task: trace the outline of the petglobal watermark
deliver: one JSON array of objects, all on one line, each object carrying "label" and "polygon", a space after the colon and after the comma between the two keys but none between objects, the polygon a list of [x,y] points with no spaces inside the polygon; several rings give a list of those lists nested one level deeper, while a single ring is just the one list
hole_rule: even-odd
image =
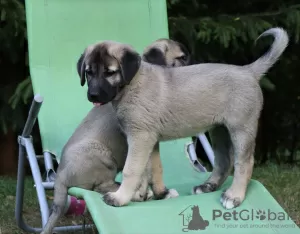
[{"label": "petglobal watermark", "polygon": [[[269,209],[265,210],[257,209],[259,210],[252,209],[248,210],[244,209],[236,212],[236,210],[231,211],[213,210],[212,220],[217,221],[217,220],[228,221],[221,224],[217,223],[213,224],[215,228],[229,229],[238,228],[249,228],[253,229],[258,228],[269,228],[273,229],[286,228],[294,228],[297,226],[293,223],[288,223],[287,225],[284,221],[292,219],[284,212],[275,212]],[[265,221],[263,223],[258,221]],[[274,221],[278,221],[275,224]],[[238,223],[234,221],[239,221]],[[242,222],[245,221],[245,223]]]},{"label": "petglobal watermark", "polygon": [[282,212],[275,212],[270,210],[270,209],[265,210],[257,209],[259,210],[252,209],[248,210],[244,209],[240,211],[235,210],[231,211],[224,211],[216,209],[217,210],[213,210],[213,215],[212,219],[215,220],[221,219],[225,221],[245,221],[264,220],[271,221],[280,220],[278,221],[290,220],[290,218],[286,213]]},{"label": "petglobal watermark", "polygon": [[229,229],[239,228],[241,229],[245,228],[244,229],[248,228],[253,229],[263,229],[261,228],[267,229],[269,228],[274,229],[278,229],[282,228],[285,229],[292,228],[296,228],[296,224],[274,224],[270,223],[264,224],[250,224],[246,223],[244,224],[228,223],[226,223],[221,224],[214,224],[214,228]]},{"label": "petglobal watermark", "polygon": [[189,205],[178,214],[181,216],[182,227],[182,231],[186,232],[198,230],[199,231],[218,229],[237,229],[241,231],[248,228],[251,229],[260,229],[260,231],[267,229],[281,229],[290,230],[298,227],[285,212],[281,211],[276,211],[269,209],[255,209],[229,210],[213,209],[211,214],[207,214],[203,215],[203,210],[197,205]]}]

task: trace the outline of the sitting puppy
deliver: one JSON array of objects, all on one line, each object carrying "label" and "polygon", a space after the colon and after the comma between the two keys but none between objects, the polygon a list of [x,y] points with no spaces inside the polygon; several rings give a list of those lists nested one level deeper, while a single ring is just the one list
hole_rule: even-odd
[{"label": "sitting puppy", "polygon": [[213,192],[225,181],[234,163],[234,176],[232,184],[221,196],[221,204],[227,209],[239,206],[244,200],[248,183],[251,177],[254,161],[254,152],[258,121],[263,105],[263,97],[259,82],[261,78],[279,58],[284,51],[288,44],[288,35],[282,28],[271,28],[260,36],[272,35],[275,39],[271,48],[267,53],[252,63],[242,66],[226,64],[206,63],[196,65],[172,68],[167,68],[147,63],[141,60],[140,55],[129,45],[111,41],[106,41],[89,46],[80,59],[81,67],[80,77],[82,87],[88,80],[88,98],[90,102],[99,103],[103,105],[112,104],[121,127],[126,135],[128,144],[128,152],[123,172],[122,184],[117,191],[105,194],[103,198],[106,203],[113,206],[122,206],[128,204],[132,198],[149,161],[151,161],[152,189],[154,194],[160,194],[164,195],[166,191],[158,164],[160,160],[158,152],[158,142],[187,137],[211,130],[214,142],[215,164],[211,176],[202,184],[193,188],[193,193]]},{"label": "sitting puppy", "polygon": [[[64,147],[60,164],[58,166],[54,189],[54,199],[52,207],[52,212],[46,225],[42,233],[47,234],[51,233],[58,219],[61,215],[66,202],[68,188],[73,187],[78,187],[103,193],[115,191],[119,188],[119,184],[115,180],[117,173],[123,170],[126,158],[128,148],[126,139],[119,127],[115,112],[110,104],[99,107],[94,107],[82,121]],[[166,66],[181,66],[188,65],[190,58],[189,53],[182,44],[168,39],[161,39],[156,41],[145,49],[143,55],[143,59],[152,63],[157,63]],[[142,178],[140,186],[132,200],[135,201],[143,201],[152,197],[152,191],[148,189],[148,178],[146,173]],[[166,193],[164,198],[168,198],[178,196],[178,194],[175,190],[171,190]],[[79,73],[82,66],[78,66]]]}]

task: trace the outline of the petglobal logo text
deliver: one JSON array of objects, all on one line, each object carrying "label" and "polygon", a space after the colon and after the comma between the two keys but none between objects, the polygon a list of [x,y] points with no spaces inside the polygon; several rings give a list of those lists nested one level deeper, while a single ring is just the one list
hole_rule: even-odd
[{"label": "petglobal logo text", "polygon": [[290,220],[290,218],[286,213],[282,212],[276,212],[269,210],[271,209],[265,210],[256,210],[252,209],[250,210],[244,209],[240,211],[232,210],[234,211],[224,211],[216,209],[217,210],[213,210],[213,220],[219,220],[221,219],[225,221],[235,221],[240,220],[244,221],[255,220],[266,220],[270,221],[279,220],[283,221],[284,220]]}]

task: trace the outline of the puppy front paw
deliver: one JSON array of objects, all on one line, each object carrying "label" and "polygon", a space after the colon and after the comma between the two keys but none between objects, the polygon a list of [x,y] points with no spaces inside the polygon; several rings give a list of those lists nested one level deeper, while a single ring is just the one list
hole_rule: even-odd
[{"label": "puppy front paw", "polygon": [[198,186],[193,187],[192,192],[192,194],[196,194],[207,193],[216,191],[217,187],[217,184],[213,183],[211,183],[207,182],[207,183],[202,184]]},{"label": "puppy front paw", "polygon": [[119,197],[117,192],[110,192],[106,193],[103,197],[104,202],[108,205],[116,207],[118,207],[122,206],[127,205],[128,202],[124,201],[124,200],[122,201],[121,197]]},{"label": "puppy front paw", "polygon": [[145,201],[153,199],[153,195],[154,196],[152,191],[153,190],[149,189],[145,192],[140,191],[142,190],[137,190],[132,199],[132,201],[139,202]]},{"label": "puppy front paw", "polygon": [[147,193],[146,200],[153,200],[154,196],[154,194],[152,190],[150,189],[148,189]]},{"label": "puppy front paw", "polygon": [[243,199],[242,197],[232,196],[234,195],[230,194],[230,190],[227,190],[222,193],[220,200],[221,203],[225,209],[232,209],[239,206],[242,203]]},{"label": "puppy front paw", "polygon": [[159,194],[158,194],[154,197],[158,200],[164,199],[162,200],[178,197],[179,195],[179,193],[174,189],[165,189],[165,191],[163,193]]},{"label": "puppy front paw", "polygon": [[166,195],[164,199],[168,199],[178,197],[179,196],[179,192],[178,194],[177,190],[173,189],[168,189],[168,193]]}]

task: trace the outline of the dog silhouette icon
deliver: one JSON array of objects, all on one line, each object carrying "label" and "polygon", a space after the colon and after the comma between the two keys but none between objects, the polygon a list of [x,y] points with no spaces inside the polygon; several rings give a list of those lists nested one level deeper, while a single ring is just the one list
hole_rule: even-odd
[{"label": "dog silhouette icon", "polygon": [[192,209],[192,218],[189,223],[188,226],[188,230],[205,230],[208,225],[209,225],[209,221],[202,218],[200,214],[199,208],[198,206],[194,206],[190,209]]}]

